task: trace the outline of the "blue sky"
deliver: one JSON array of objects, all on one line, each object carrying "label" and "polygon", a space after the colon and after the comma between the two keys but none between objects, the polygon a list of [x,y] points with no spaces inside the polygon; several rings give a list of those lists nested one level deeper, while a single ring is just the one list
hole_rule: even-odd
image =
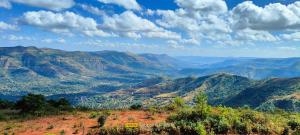
[{"label": "blue sky", "polygon": [[60,49],[72,51],[74,50],[89,51],[109,50],[126,51],[138,53],[151,53],[168,54],[174,56],[207,56],[230,57],[300,57],[300,2],[293,0],[255,0],[251,1],[237,0],[124,0],[0,0],[0,47],[15,46],[34,46]]}]

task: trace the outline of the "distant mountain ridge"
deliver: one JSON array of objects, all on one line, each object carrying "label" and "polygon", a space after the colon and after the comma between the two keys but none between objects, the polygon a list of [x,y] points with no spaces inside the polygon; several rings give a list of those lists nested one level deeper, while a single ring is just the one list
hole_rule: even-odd
[{"label": "distant mountain ridge", "polygon": [[238,107],[247,106],[261,110],[272,110],[279,108],[291,111],[296,111],[300,112],[300,79],[296,77],[300,75],[300,58],[270,59],[255,58],[225,59],[211,58],[213,62],[205,61],[196,68],[190,68],[196,65],[190,65],[188,60],[178,59],[162,54],[158,55],[154,54],[135,54],[128,52],[106,51],[88,52],[72,51],[72,52],[53,49],[16,46],[18,47],[0,47],[0,98],[15,100],[19,97],[28,93],[43,94],[50,98],[67,97],[73,104],[100,108],[124,108],[136,103],[142,103],[146,105],[167,103],[176,96],[182,96],[188,103],[193,104],[194,97],[198,92],[203,91],[208,95],[210,104],[215,105],[222,105]]},{"label": "distant mountain ridge", "polygon": [[[6,95],[23,92],[34,92],[48,95],[84,92],[88,91],[91,89],[97,89],[109,86],[118,87],[128,87],[143,80],[155,77],[159,74],[171,72],[177,68],[171,61],[174,61],[173,58],[166,55],[161,56],[161,55],[148,54],[141,55],[125,52],[109,51],[87,52],[74,51],[72,52],[54,49],[16,46],[18,47],[0,47],[0,88],[1,94],[6,94]],[[159,59],[159,57],[163,57],[163,59]]]},{"label": "distant mountain ridge", "polygon": [[[170,63],[168,66],[160,64],[162,61],[155,60],[146,58],[142,55],[138,55],[130,53],[111,51],[89,52],[68,52],[59,50],[49,49],[41,49],[33,47],[13,47],[11,48],[0,48],[1,63],[1,67],[8,70],[13,69],[11,68],[18,69],[25,68],[31,70],[40,75],[48,77],[54,77],[66,73],[78,73],[82,74],[92,72],[125,73],[138,71],[142,69],[143,71],[160,70],[166,70],[174,68]],[[163,56],[167,59],[168,59],[168,56]],[[45,70],[45,72],[39,70]]]},{"label": "distant mountain ridge", "polygon": [[230,73],[250,78],[257,79],[276,78],[284,78],[299,77],[300,75],[300,58],[240,58],[236,58],[234,59],[230,59],[211,64],[202,65],[197,68],[186,68],[181,70],[179,74],[188,75],[192,75],[201,76],[219,73],[221,72]]}]

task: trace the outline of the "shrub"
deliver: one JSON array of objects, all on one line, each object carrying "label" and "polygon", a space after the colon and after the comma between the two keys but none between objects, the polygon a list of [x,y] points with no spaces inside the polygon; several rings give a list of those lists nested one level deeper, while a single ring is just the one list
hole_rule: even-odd
[{"label": "shrub", "polygon": [[102,128],[100,129],[98,134],[103,135],[137,135],[141,134],[141,130],[138,128],[130,128],[120,127],[122,128],[118,127],[113,127],[115,128]]},{"label": "shrub", "polygon": [[53,129],[55,127],[53,125],[49,125],[47,128],[47,130]]},{"label": "shrub", "polygon": [[61,130],[60,133],[60,135],[65,135],[65,130]]},{"label": "shrub", "polygon": [[103,127],[108,116],[107,114],[103,114],[101,115],[100,115],[97,122],[98,122],[98,126],[101,127]]},{"label": "shrub", "polygon": [[199,135],[206,135],[207,133],[205,127],[202,123],[198,122],[196,127],[195,128],[195,129],[198,134]]},{"label": "shrub", "polygon": [[159,123],[161,124],[157,124],[152,127],[152,134],[160,134],[158,135],[164,134],[175,135],[179,135],[180,133],[179,129],[173,124],[167,123]]},{"label": "shrub", "polygon": [[272,134],[269,128],[265,126],[260,125],[259,128],[259,133],[261,134],[268,135]]},{"label": "shrub", "polygon": [[98,112],[93,112],[89,114],[89,118],[92,119],[96,118],[99,114],[100,116],[100,113]]},{"label": "shrub", "polygon": [[230,129],[231,128],[229,123],[227,119],[225,117],[222,117],[218,118],[218,120],[215,126],[214,125],[215,133],[220,134],[226,134]]},{"label": "shrub", "polygon": [[4,113],[0,112],[0,121],[4,121],[8,119],[8,116]]},{"label": "shrub", "polygon": [[[237,133],[242,134],[247,134],[251,132],[248,130],[250,130],[247,123],[239,122],[241,121],[238,121],[234,122],[234,123],[233,127]],[[258,132],[259,129],[258,128],[256,132]]]},{"label": "shrub", "polygon": [[154,115],[157,111],[157,110],[154,106],[150,106],[148,109],[149,113],[152,115]]},{"label": "shrub", "polygon": [[289,128],[287,127],[285,127],[282,133],[282,135],[290,135]]},{"label": "shrub", "polygon": [[134,104],[130,106],[130,109],[133,110],[138,110],[142,109],[142,104]]},{"label": "shrub", "polygon": [[182,98],[178,97],[175,97],[173,103],[175,107],[175,109],[184,108],[185,104],[185,102]]},{"label": "shrub", "polygon": [[71,104],[64,98],[62,98],[56,101],[54,100],[52,100],[47,101],[49,104],[51,106],[55,108],[60,110],[61,111],[71,111],[72,109]]},{"label": "shrub", "polygon": [[296,129],[292,134],[293,135],[300,135],[300,129]]},{"label": "shrub", "polygon": [[196,135],[198,134],[196,130],[197,124],[197,123],[190,122],[184,121],[179,121],[174,125],[179,128],[180,134],[187,135]]},{"label": "shrub", "polygon": [[188,108],[184,109],[178,112],[178,114],[174,115],[172,115],[166,120],[172,122],[177,121],[186,120],[184,121],[195,122],[202,120],[203,120],[202,117],[202,115],[194,110],[194,109],[193,109]]},{"label": "shrub", "polygon": [[294,130],[297,128],[299,128],[300,124],[298,121],[294,120],[290,120],[289,122],[288,120],[288,127],[289,125],[291,129]]},{"label": "shrub", "polygon": [[0,109],[9,109],[14,107],[14,103],[12,102],[7,101],[5,100],[1,100],[0,98]]},{"label": "shrub", "polygon": [[248,111],[244,113],[243,114],[241,117],[243,121],[246,121],[257,122],[257,120],[254,113],[252,111]]}]

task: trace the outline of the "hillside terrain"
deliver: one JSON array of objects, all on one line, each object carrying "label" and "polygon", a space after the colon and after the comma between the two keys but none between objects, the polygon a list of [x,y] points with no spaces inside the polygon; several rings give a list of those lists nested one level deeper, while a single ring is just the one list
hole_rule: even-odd
[{"label": "hillside terrain", "polygon": [[[215,106],[220,105],[239,107],[248,106],[259,110],[270,111],[280,108],[289,111],[299,111],[299,107],[300,78],[278,79],[254,80],[235,75],[221,73],[213,75],[195,78],[196,77],[190,77],[171,80],[166,80],[163,82],[150,86],[125,90],[121,90],[106,94],[105,95],[109,97],[119,97],[125,96],[129,99],[133,99],[143,101],[143,104],[148,104],[152,105],[159,104],[168,104],[174,97],[179,96],[185,99],[188,103],[193,104],[194,97],[200,92],[205,92],[208,97],[208,103]],[[116,102],[117,98],[112,99]]]},{"label": "hillside terrain", "polygon": [[[162,60],[155,57],[161,57],[150,54],[138,55],[130,53],[110,51],[92,52],[69,52],[51,49],[41,49],[34,47],[23,47],[14,47],[0,48],[0,93],[0,97],[13,98],[13,96],[23,95],[27,93],[38,93],[46,95],[63,94],[73,94],[86,92],[89,93],[101,93],[131,86],[146,79],[155,77],[155,74],[166,73],[175,69],[175,67],[172,62],[173,58],[164,55]],[[163,64],[161,63],[169,63],[170,64]]]},{"label": "hillside terrain", "polygon": [[[284,78],[298,76],[300,59],[298,58],[274,59],[240,58],[209,58],[201,57],[197,63],[197,58],[182,57],[178,59],[166,55],[146,54],[135,54],[127,52],[106,51],[92,52],[70,52],[52,49],[31,47],[6,47],[0,48],[0,98],[15,101],[23,95],[30,93],[41,94],[45,95],[50,99],[59,99],[61,96],[67,99],[74,105],[84,106],[92,108],[127,108],[131,105],[136,104],[142,104],[148,106],[160,104],[168,104],[172,98],[179,96],[184,98],[189,104],[193,104],[195,95],[200,92],[205,92],[209,98],[208,103],[215,106],[222,105],[237,107],[247,106],[261,110],[272,110],[279,108],[290,111],[300,111],[299,95],[300,87],[299,89],[300,78]],[[190,69],[196,65],[200,67],[197,69]],[[191,77],[186,77],[186,75],[191,75]]]}]

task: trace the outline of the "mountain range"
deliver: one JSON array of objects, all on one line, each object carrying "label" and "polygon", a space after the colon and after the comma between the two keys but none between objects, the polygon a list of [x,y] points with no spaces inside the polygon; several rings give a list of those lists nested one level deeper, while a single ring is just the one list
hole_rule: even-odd
[{"label": "mountain range", "polygon": [[[285,78],[296,77],[300,76],[300,58],[213,58],[213,62],[214,63],[199,63],[195,62],[195,58],[193,59],[185,59],[190,61],[190,63],[194,63],[197,67],[191,67],[185,68],[180,71],[180,74],[187,75],[193,75],[200,76],[213,74],[222,72],[234,74],[254,79],[260,79],[273,78],[271,77],[278,78]],[[201,56],[200,59],[204,59]]]},{"label": "mountain range", "polygon": [[133,104],[141,103],[147,106],[155,104],[165,104],[170,102],[173,97],[180,96],[184,98],[189,104],[193,104],[193,98],[198,92],[203,91],[207,94],[211,105],[221,105],[237,107],[247,106],[266,111],[278,108],[290,111],[300,111],[300,105],[299,101],[300,93],[300,79],[296,77],[300,76],[300,58],[233,58],[203,57],[173,57],[163,54],[136,54],[128,52],[107,51],[89,52],[72,51],[72,52],[53,49],[16,46],[18,47],[4,47],[0,48],[0,98],[15,100],[21,96],[29,93],[42,94],[52,98],[64,97],[71,101],[74,105],[88,106],[94,108],[125,108]]}]

